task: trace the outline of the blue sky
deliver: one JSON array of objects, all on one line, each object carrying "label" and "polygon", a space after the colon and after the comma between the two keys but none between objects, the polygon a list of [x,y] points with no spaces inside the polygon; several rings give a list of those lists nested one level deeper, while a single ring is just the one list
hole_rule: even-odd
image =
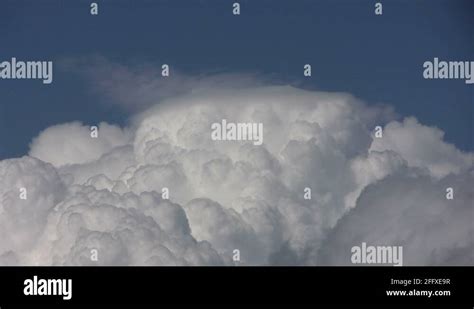
[{"label": "blue sky", "polygon": [[[465,150],[474,150],[473,140],[474,86],[465,84],[462,80],[423,80],[422,62],[438,57],[447,60],[474,60],[474,1],[450,0],[409,0],[383,1],[383,16],[374,16],[374,1],[356,0],[321,1],[317,0],[276,1],[272,0],[241,1],[241,16],[232,16],[232,1],[214,0],[192,1],[173,0],[99,1],[100,16],[91,16],[88,9],[91,1],[29,0],[0,0],[0,62],[15,57],[22,60],[50,60],[99,55],[111,61],[123,64],[142,63],[167,63],[184,73],[195,74],[210,72],[256,73],[273,77],[304,88],[327,91],[348,92],[371,104],[386,103],[392,105],[399,114],[416,116],[422,124],[437,126],[446,133],[446,140]],[[107,99],[91,90],[91,84],[83,76],[55,68],[53,85],[44,85],[38,80],[0,80],[0,159],[21,156],[28,152],[28,145],[39,132],[51,125],[77,120],[91,125],[101,121],[126,125],[130,113],[116,106],[104,103]],[[302,66],[311,63],[313,76],[309,79],[302,76]]]}]

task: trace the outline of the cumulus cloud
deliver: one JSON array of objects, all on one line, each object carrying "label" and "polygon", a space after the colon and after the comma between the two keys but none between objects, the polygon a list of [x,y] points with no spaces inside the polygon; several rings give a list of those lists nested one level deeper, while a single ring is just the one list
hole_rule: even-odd
[{"label": "cumulus cloud", "polygon": [[100,138],[91,138],[91,127],[83,125],[79,122],[72,122],[49,127],[43,131],[31,142],[29,155],[50,163],[56,166],[60,166],[70,164],[76,164],[88,162],[95,160],[112,149],[120,145],[124,145],[129,142],[130,136],[120,128],[106,123],[100,123],[98,127],[100,134]]},{"label": "cumulus cloud", "polygon": [[[214,87],[215,83],[229,85],[228,80],[221,76],[199,84],[200,91],[188,91],[162,96],[159,89],[148,91],[147,98],[156,97],[159,103],[136,115],[129,129],[101,123],[98,139],[90,139],[90,128],[78,123],[63,124],[46,129],[32,142],[29,157],[0,161],[0,264],[47,265],[233,265],[234,250],[240,250],[240,265],[293,265],[348,264],[351,247],[363,241],[375,244],[404,246],[404,265],[473,265],[473,154],[463,152],[443,141],[443,132],[436,128],[424,126],[411,117],[398,121],[390,107],[367,105],[349,94],[306,91],[288,86]],[[250,141],[212,141],[210,125],[223,119],[235,122],[263,122],[264,134],[263,145],[257,146]],[[373,127],[384,125],[383,138],[373,138]],[[446,200],[445,187],[454,187],[455,199]],[[19,200],[19,187],[28,188],[28,200]],[[98,262],[90,259],[93,248],[98,251]],[[311,188],[311,199],[305,199],[305,188]],[[164,198],[163,188],[169,189],[169,200]]]},{"label": "cumulus cloud", "polygon": [[[57,172],[51,164],[29,157],[25,157],[21,159],[12,159],[0,161],[0,175],[1,179],[0,192],[0,262],[8,264],[16,264],[21,256],[30,254],[30,249],[36,244],[46,225],[48,216],[54,208],[64,197],[66,189]],[[20,189],[28,188],[26,192],[26,200],[20,198]]]},{"label": "cumulus cloud", "polygon": [[410,166],[424,168],[433,176],[439,178],[446,176],[451,173],[458,173],[473,166],[474,158],[473,154],[465,154],[450,144],[443,142],[444,132],[437,128],[424,126],[418,123],[416,119],[412,117],[408,117],[402,122],[392,122],[386,125],[383,139],[376,139],[369,150],[374,151],[379,151],[392,150],[402,155]]},{"label": "cumulus cloud", "polygon": [[[404,252],[403,261],[404,265],[472,265],[474,243],[473,234],[473,195],[472,186],[474,178],[472,174],[466,174],[457,177],[450,176],[438,181],[432,179],[426,175],[400,173],[400,174],[388,176],[379,182],[369,185],[360,196],[356,207],[346,214],[329,234],[325,242],[319,249],[320,257],[319,264],[338,265],[351,265],[350,255],[346,254],[348,249],[363,242],[374,245],[391,246],[402,246]],[[460,193],[455,199],[447,201],[445,197],[445,191],[446,187],[453,187],[455,194]]]}]

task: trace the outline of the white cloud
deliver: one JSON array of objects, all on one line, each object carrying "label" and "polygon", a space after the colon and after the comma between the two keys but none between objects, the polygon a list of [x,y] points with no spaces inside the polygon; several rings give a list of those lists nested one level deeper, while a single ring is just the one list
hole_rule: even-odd
[{"label": "white cloud", "polygon": [[466,154],[455,148],[456,147],[443,141],[444,132],[437,128],[424,126],[418,123],[416,119],[412,117],[408,117],[402,122],[390,122],[385,127],[382,139],[376,139],[371,147],[370,151],[377,151],[392,150],[399,154],[407,161],[410,166],[425,168],[429,171],[431,175],[438,178],[443,177],[451,173],[457,174],[468,169],[474,165],[474,154]]},{"label": "white cloud", "polygon": [[116,126],[105,123],[100,123],[98,127],[100,134],[100,138],[91,138],[91,127],[83,125],[78,122],[72,122],[49,127],[40,133],[38,137],[34,139],[30,147],[30,151],[29,155],[50,163],[56,166],[71,164],[86,163],[98,159],[113,148],[127,143],[129,139],[128,133]]},{"label": "white cloud", "polygon": [[[357,206],[345,215],[331,232],[319,250],[319,264],[340,265],[350,265],[350,250],[352,246],[359,245],[363,242],[374,245],[391,246],[403,246],[403,265],[472,265],[474,260],[473,218],[473,195],[472,186],[474,179],[473,174],[465,174],[461,176],[449,176],[438,181],[426,176],[401,174],[388,177],[366,188],[359,198]],[[445,195],[447,187],[453,187],[455,196],[454,200],[446,200]]]},{"label": "white cloud", "polygon": [[[345,263],[352,246],[363,240],[405,245],[405,264],[473,264],[466,252],[472,251],[472,153],[465,153],[444,142],[441,130],[421,125],[413,118],[395,121],[390,107],[371,107],[347,94],[306,91],[286,86],[258,87],[230,89],[228,81],[223,77],[224,89],[214,89],[217,77],[196,92],[185,93],[165,99],[158,94],[161,103],[135,116],[132,128],[124,129],[101,123],[98,140],[89,138],[89,128],[78,123],[64,124],[46,129],[31,145],[30,155],[43,161],[28,157],[0,162],[0,235],[14,234],[18,239],[0,238],[0,264],[92,264],[90,250],[99,249],[99,265],[231,265],[233,249],[240,249],[243,265]],[[211,123],[224,119],[235,122],[261,122],[264,126],[264,145],[255,147],[251,142],[211,141]],[[31,191],[31,200],[19,201],[16,190],[21,183]],[[373,127],[386,124],[383,139],[372,140]],[[444,191],[448,184],[456,188],[455,201],[446,201]],[[170,201],[161,199],[162,187],[170,188]],[[304,187],[312,188],[312,200],[303,199]]]},{"label": "white cloud", "polygon": [[190,93],[203,93],[217,89],[235,89],[259,86],[265,83],[264,77],[256,74],[228,73],[213,72],[197,75],[189,75],[181,73],[174,65],[170,64],[170,74],[166,78],[162,77],[162,63],[146,63],[139,65],[128,66],[112,62],[102,56],[86,57],[79,58],[65,58],[60,61],[60,68],[68,72],[72,72],[84,77],[90,84],[93,90],[103,96],[105,102],[126,110],[141,111],[156,104],[164,99]]},{"label": "white cloud", "polygon": [[[54,208],[64,197],[66,188],[52,165],[30,157],[24,157],[20,159],[12,159],[0,161],[0,264],[5,259],[14,264],[18,262],[18,258],[24,254],[28,255],[31,249],[36,243],[39,237],[44,230],[48,216]],[[20,198],[20,188],[26,188],[26,200]]]}]

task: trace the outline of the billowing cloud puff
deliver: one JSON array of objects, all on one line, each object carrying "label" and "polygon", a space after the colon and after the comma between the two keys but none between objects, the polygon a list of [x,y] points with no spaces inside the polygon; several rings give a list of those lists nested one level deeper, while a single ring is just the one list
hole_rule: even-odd
[{"label": "billowing cloud puff", "polygon": [[19,262],[18,258],[24,255],[28,256],[45,228],[48,216],[54,208],[64,197],[66,189],[57,172],[51,164],[29,157],[25,157],[21,159],[12,159],[0,161],[0,264],[15,264]]},{"label": "billowing cloud puff", "polygon": [[112,149],[120,145],[125,145],[129,140],[129,135],[121,129],[115,126],[105,123],[101,123],[97,128],[101,134],[100,138],[91,138],[92,131],[90,126],[85,126],[78,122],[74,122],[52,126],[40,133],[38,137],[34,139],[30,147],[30,155],[57,166],[89,162],[100,158],[100,156],[108,152]]},{"label": "billowing cloud puff", "polygon": [[[0,263],[36,265],[291,265],[348,264],[352,247],[364,241],[375,244],[404,246],[404,265],[473,264],[473,191],[473,154],[463,152],[444,142],[441,130],[420,124],[414,117],[396,121],[390,108],[369,106],[347,94],[308,91],[286,86],[209,89],[160,99],[160,103],[135,116],[133,128],[122,129],[113,125],[100,124],[98,139],[91,139],[89,128],[76,123],[59,125],[45,130],[32,143],[29,157],[0,161]],[[211,125],[224,119],[231,122],[263,123],[263,145],[255,145],[250,141],[217,141],[211,139]],[[375,138],[372,131],[376,125],[384,125],[383,138]],[[20,185],[28,190],[28,200],[22,200],[17,196]],[[446,200],[446,187],[454,187],[454,200]],[[93,250],[97,250],[98,261],[91,259]],[[237,249],[240,254],[240,261],[233,261]]]},{"label": "billowing cloud puff", "polygon": [[458,173],[473,166],[474,158],[473,154],[465,154],[450,144],[444,143],[442,139],[445,133],[437,128],[424,126],[418,123],[415,118],[410,117],[401,122],[392,122],[386,125],[384,134],[384,138],[375,140],[370,149],[372,151],[379,151],[392,150],[402,155],[407,161],[409,166],[425,168],[429,171],[432,176],[439,178],[443,177],[451,173]]},{"label": "billowing cloud puff", "polygon": [[[121,195],[105,190],[98,190],[91,186],[73,186],[70,193],[56,208],[50,215],[46,231],[33,252],[36,260],[28,260],[29,263],[92,265],[96,262],[100,265],[199,265],[204,264],[219,265],[223,264],[223,260],[206,240],[197,241],[191,236],[187,218],[183,208],[166,200],[162,200],[160,195],[153,193],[143,193],[139,195],[128,193]],[[97,261],[91,260],[91,250],[97,250]]]},{"label": "billowing cloud puff", "polygon": [[[403,259],[403,265],[472,265],[474,244],[473,233],[473,196],[472,186],[474,179],[473,174],[465,174],[460,177],[449,176],[440,181],[433,180],[426,175],[422,176],[416,174],[408,175],[403,173],[396,175],[388,176],[382,180],[367,187],[360,196],[356,207],[346,214],[329,234],[324,244],[319,248],[320,256],[319,264],[340,265],[351,265],[351,256],[347,254],[348,248],[365,243],[384,246],[402,246],[404,254]],[[454,200],[446,200],[445,195],[447,187],[453,188],[455,196]]]}]

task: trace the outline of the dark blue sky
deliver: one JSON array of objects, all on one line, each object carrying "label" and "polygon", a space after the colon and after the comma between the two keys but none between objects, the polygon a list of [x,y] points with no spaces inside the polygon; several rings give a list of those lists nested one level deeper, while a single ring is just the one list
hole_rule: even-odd
[{"label": "dark blue sky", "polygon": [[[89,9],[90,1],[40,0],[0,0],[0,62],[16,57],[22,60],[58,60],[63,58],[100,55],[112,61],[124,64],[146,62],[167,63],[185,73],[194,74],[204,72],[251,72],[269,75],[309,89],[349,92],[370,104],[390,103],[400,115],[415,115],[423,124],[437,126],[446,132],[446,140],[465,150],[473,150],[474,85],[465,85],[463,80],[426,80],[422,78],[423,62],[438,57],[447,60],[474,60],[474,0],[383,0],[383,16],[374,16],[374,1],[356,0],[297,0],[287,1],[265,0],[241,1],[241,15],[237,17],[231,14],[233,1],[221,0],[126,0],[99,1],[100,16],[90,16]],[[103,121],[125,125],[129,114],[115,106],[103,104],[104,98],[90,90],[90,84],[81,76],[55,68],[53,85],[43,85],[39,80],[0,80],[0,159],[27,154],[29,141],[49,125],[76,120],[91,124]],[[312,79],[303,79],[302,66],[306,63],[312,64]]]}]

